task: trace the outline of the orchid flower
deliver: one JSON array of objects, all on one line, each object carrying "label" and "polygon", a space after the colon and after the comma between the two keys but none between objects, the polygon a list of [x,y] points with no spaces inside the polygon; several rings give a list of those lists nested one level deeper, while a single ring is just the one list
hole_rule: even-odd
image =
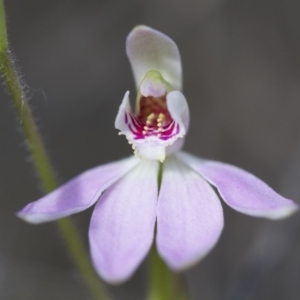
[{"label": "orchid flower", "polygon": [[158,253],[172,270],[181,271],[195,264],[207,254],[217,243],[223,228],[223,212],[218,196],[212,187],[217,189],[222,199],[232,208],[246,215],[276,219],[287,217],[299,208],[293,201],[283,198],[258,178],[237,167],[223,163],[199,158],[180,150],[189,127],[189,109],[182,91],[182,71],[179,51],[174,41],[164,34],[146,26],[136,26],[126,39],[126,50],[133,70],[137,91],[136,107],[134,113],[131,109],[128,90],[125,94],[115,121],[115,126],[133,147],[135,156],[90,169],[66,183],[56,190],[36,201],[29,204],[18,213],[19,217],[30,223],[41,223],[55,220],[84,210],[96,203],[91,219],[89,231],[90,250],[93,264],[100,276],[110,283],[121,282],[129,278],[135,271],[147,254],[155,237]]}]

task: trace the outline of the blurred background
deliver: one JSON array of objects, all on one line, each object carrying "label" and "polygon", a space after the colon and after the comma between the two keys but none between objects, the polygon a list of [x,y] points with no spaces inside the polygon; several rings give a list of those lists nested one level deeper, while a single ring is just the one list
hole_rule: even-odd
[{"label": "blurred background", "polygon": [[[133,78],[125,52],[125,37],[136,24],[146,24],[167,34],[177,43],[181,52],[184,72],[184,93],[190,105],[191,125],[184,149],[199,156],[228,162],[244,168],[260,177],[285,197],[300,201],[300,8],[298,0],[154,0],[149,1],[131,0],[89,1],[77,0],[8,0],[6,4],[8,29],[11,47],[28,87],[28,97],[61,183],[91,167],[129,155],[131,151],[124,137],[119,137],[113,123],[125,90],[135,93]],[[0,91],[0,196],[0,300],[40,300],[91,299],[85,285],[71,263],[54,223],[36,226],[24,223],[15,217],[15,212],[43,194],[36,180],[17,120],[3,85]],[[300,218],[299,213],[288,219],[274,222],[242,215],[223,205],[225,213],[225,229],[217,246],[203,261],[186,274],[192,300],[248,300],[252,299],[293,300],[300,299]],[[109,288],[116,299],[142,300],[146,287],[145,263],[130,281],[120,286]],[[86,240],[91,209],[73,217]]]}]

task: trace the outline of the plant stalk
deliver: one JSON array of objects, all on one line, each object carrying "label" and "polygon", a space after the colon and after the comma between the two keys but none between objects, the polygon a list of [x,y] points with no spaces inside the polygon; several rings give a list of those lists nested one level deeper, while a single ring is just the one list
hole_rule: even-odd
[{"label": "plant stalk", "polygon": [[171,271],[164,262],[159,256],[154,245],[150,251],[148,269],[149,278],[148,280],[149,284],[148,289],[147,300],[189,300],[187,289],[185,279],[183,274],[178,274]]},{"label": "plant stalk", "polygon": [[[26,98],[26,94],[24,88],[25,86],[21,79],[20,75],[9,50],[7,36],[4,1],[0,0],[0,68],[4,82],[7,88],[25,136],[29,151],[32,156],[33,164],[45,192],[47,193],[53,190],[58,186],[55,175],[40,134],[35,122],[31,109]],[[75,265],[79,270],[95,299],[100,300],[108,300],[110,299],[100,279],[95,272],[91,264],[88,253],[70,217],[56,221],[64,240],[67,248],[72,258]]]},{"label": "plant stalk", "polygon": [[[189,300],[187,289],[186,282],[183,274],[175,273],[171,271],[158,254],[158,253],[154,243],[149,255],[148,268],[148,280],[149,284],[148,287],[147,300]],[[160,189],[163,178],[163,163],[160,163],[158,177],[157,181],[158,183],[158,192]]]}]

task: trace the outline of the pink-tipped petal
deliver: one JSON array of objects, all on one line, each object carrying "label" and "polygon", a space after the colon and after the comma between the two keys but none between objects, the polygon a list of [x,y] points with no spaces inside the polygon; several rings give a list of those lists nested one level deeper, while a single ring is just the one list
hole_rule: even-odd
[{"label": "pink-tipped petal", "polygon": [[92,216],[89,232],[91,254],[94,267],[105,280],[111,283],[119,283],[129,278],[139,265],[146,255],[150,248],[153,240],[154,230],[156,215],[157,195],[158,191],[157,183],[158,169],[158,162],[152,161],[141,161],[138,166],[133,169],[125,176],[108,189],[103,195],[98,202]]},{"label": "pink-tipped petal", "polygon": [[140,26],[135,27],[127,37],[126,46],[127,54],[131,64],[137,88],[138,88],[144,77],[148,71],[153,70],[160,72],[163,78],[170,83],[174,90],[181,90],[182,84],[182,74],[180,54],[177,46],[174,41],[164,34],[147,26],[140,25]]},{"label": "pink-tipped petal", "polygon": [[100,166],[86,171],[63,185],[57,189],[38,200],[30,203],[17,213],[18,217],[28,222],[36,224],[51,221],[82,211],[86,209],[95,203],[103,191],[140,162],[134,156],[120,161]]},{"label": "pink-tipped petal", "polygon": [[176,158],[171,156],[165,160],[161,187],[159,195],[157,214],[157,245],[158,251],[161,256],[172,269],[180,271],[196,263],[208,253],[214,246],[218,240],[223,228],[223,211],[219,200],[216,194],[207,182],[200,176],[190,168]]},{"label": "pink-tipped petal", "polygon": [[234,209],[245,214],[258,217],[265,217],[271,219],[277,219],[287,217],[298,209],[298,206],[294,202],[279,195],[266,184],[255,176],[237,167],[224,163],[200,159],[189,154],[181,152],[182,153],[178,153],[178,157],[196,171],[200,173],[205,179],[217,188],[221,196],[226,203]]}]

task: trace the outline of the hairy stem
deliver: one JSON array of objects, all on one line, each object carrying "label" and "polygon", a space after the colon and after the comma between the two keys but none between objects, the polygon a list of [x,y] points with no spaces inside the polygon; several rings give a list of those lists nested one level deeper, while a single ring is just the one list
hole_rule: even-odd
[{"label": "hairy stem", "polygon": [[[57,187],[57,183],[54,172],[45,148],[42,139],[38,130],[25,94],[24,85],[21,80],[17,69],[10,53],[8,46],[6,26],[4,4],[3,0],[0,0],[0,68],[4,82],[11,97],[12,102],[15,109],[25,136],[29,151],[32,156],[32,160],[36,171],[41,182],[45,192],[49,192]],[[67,248],[76,266],[81,273],[95,299],[104,300],[108,300],[109,297],[103,285],[94,270],[90,262],[88,253],[73,223],[70,218],[65,218],[56,222],[64,239]]]}]

